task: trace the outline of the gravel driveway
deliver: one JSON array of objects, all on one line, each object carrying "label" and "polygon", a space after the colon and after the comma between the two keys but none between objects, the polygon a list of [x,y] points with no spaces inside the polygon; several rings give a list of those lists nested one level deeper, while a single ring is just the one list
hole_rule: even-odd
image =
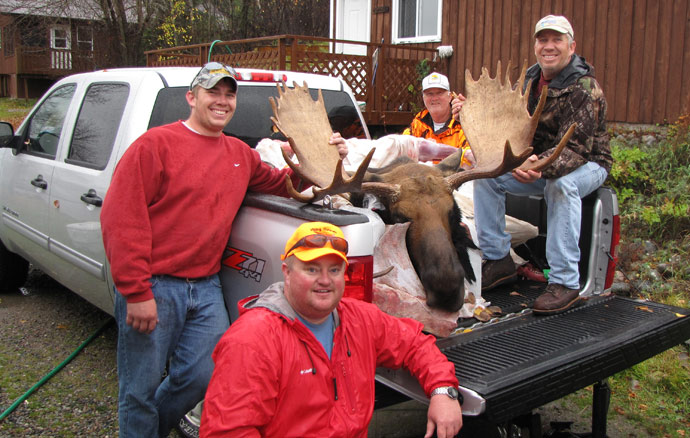
[{"label": "gravel driveway", "polygon": [[[0,293],[0,406],[3,411],[45,375],[62,362],[111,317],[61,286],[39,271],[33,270],[25,287],[29,294],[25,296],[17,292]],[[117,416],[116,327],[111,324],[64,368],[35,392],[4,420],[0,422],[0,437],[117,437]]]},{"label": "gravel driveway", "polygon": [[[55,367],[61,363],[89,337],[112,318],[61,286],[40,271],[33,270],[25,287],[29,295],[23,295],[18,292],[0,293],[0,411],[4,411],[18,398]],[[116,326],[112,323],[78,355],[50,380],[43,385],[6,418],[0,421],[0,437],[117,437]],[[370,429],[370,438],[407,438],[423,436],[425,427],[425,405],[415,402],[408,402],[375,412]],[[590,427],[589,409],[584,410],[562,399],[539,409],[545,433],[551,420],[576,420],[572,430],[585,431]],[[608,434],[612,437],[651,437],[646,431],[640,430],[613,412],[609,412]],[[174,431],[170,438],[180,438]]]}]

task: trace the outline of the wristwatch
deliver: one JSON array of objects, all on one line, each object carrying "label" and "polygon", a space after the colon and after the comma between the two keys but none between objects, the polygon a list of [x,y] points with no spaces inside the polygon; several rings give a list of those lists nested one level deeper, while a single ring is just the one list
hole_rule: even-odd
[{"label": "wristwatch", "polygon": [[442,394],[446,395],[453,400],[459,400],[460,403],[462,403],[462,397],[457,388],[450,386],[443,387],[439,387],[435,389],[431,392],[431,397],[438,394]]}]

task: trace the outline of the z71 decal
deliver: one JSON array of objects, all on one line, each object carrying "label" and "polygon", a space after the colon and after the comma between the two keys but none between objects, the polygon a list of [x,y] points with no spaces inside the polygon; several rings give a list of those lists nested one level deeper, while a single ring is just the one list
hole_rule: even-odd
[{"label": "z71 decal", "polygon": [[226,250],[231,254],[222,260],[222,264],[233,269],[237,270],[246,278],[251,278],[260,283],[265,264],[265,260],[259,259],[253,256],[252,253],[230,247],[226,247]]}]

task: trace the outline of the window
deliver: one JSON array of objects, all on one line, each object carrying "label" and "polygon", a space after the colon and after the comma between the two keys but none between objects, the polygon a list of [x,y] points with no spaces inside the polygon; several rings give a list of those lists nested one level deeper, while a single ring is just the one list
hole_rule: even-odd
[{"label": "window", "polygon": [[71,37],[69,27],[63,26],[55,26],[50,29],[51,33],[51,49],[71,49]]},{"label": "window", "polygon": [[2,31],[2,42],[4,46],[4,56],[14,56],[14,40],[13,42],[14,34],[13,27],[7,26],[2,28],[1,33]]},{"label": "window", "polygon": [[[275,132],[270,117],[274,114],[268,97],[278,97],[276,86],[240,85],[240,89],[237,95],[237,110],[224,130],[225,134],[238,138],[254,148],[262,138],[283,138],[281,134]],[[348,138],[357,136],[364,137],[364,128],[355,106],[347,93],[341,91],[321,90],[326,111],[334,131],[340,131],[342,135]],[[159,91],[152,113],[148,128],[186,119],[191,111],[184,97],[189,87],[167,87]],[[310,88],[311,98],[316,99],[318,91]]]},{"label": "window", "polygon": [[93,52],[93,35],[92,28],[88,27],[81,26],[77,28],[77,47],[79,51],[84,51]]},{"label": "window", "polygon": [[442,0],[393,0],[393,43],[415,43],[437,41],[441,41],[441,22]]},{"label": "window", "polygon": [[24,151],[30,153],[54,158],[56,154],[65,118],[76,87],[73,83],[61,87],[53,91],[49,97],[44,100],[32,116],[30,121],[26,129],[27,135],[24,141],[25,148]]},{"label": "window", "polygon": [[109,160],[129,94],[129,88],[128,84],[108,83],[92,84],[87,91],[77,119],[68,156],[65,162],[101,170],[105,168]]}]

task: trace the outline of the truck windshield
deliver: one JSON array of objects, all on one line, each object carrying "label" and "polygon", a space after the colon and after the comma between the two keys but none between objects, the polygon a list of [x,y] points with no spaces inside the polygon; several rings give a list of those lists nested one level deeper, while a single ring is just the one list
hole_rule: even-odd
[{"label": "truck windshield", "polygon": [[[262,85],[246,85],[241,82],[237,96],[237,109],[233,117],[224,130],[226,134],[239,138],[253,148],[262,138],[270,138],[283,139],[282,134],[276,131],[270,119],[273,114],[269,99],[270,96],[277,97],[278,93],[275,85],[268,86]],[[324,103],[334,132],[340,132],[343,137],[348,138],[356,137],[365,138],[364,130],[356,108],[347,93],[340,91],[322,90]],[[186,119],[189,115],[189,107],[185,99],[186,87],[170,87],[159,90],[148,128]],[[317,90],[309,90],[313,98],[317,98]]]}]

